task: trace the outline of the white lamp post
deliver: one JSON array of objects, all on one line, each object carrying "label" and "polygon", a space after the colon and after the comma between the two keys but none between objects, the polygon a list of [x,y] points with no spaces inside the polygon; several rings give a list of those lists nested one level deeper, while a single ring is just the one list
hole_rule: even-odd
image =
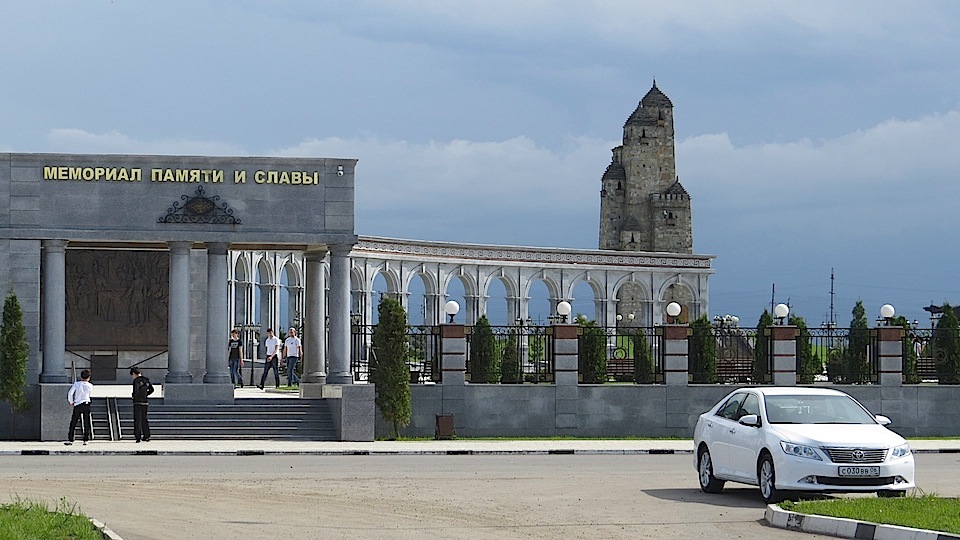
[{"label": "white lamp post", "polygon": [[570,314],[572,309],[570,303],[566,301],[560,301],[557,306],[557,313],[561,318],[561,323],[567,323],[567,319]]},{"label": "white lamp post", "polygon": [[891,320],[895,314],[895,308],[890,304],[884,304],[880,309],[880,315],[885,325],[889,325]]},{"label": "white lamp post", "polygon": [[450,324],[454,323],[454,316],[458,313],[460,308],[459,304],[455,301],[451,300],[446,303],[444,307],[444,311],[449,317],[448,323]]},{"label": "white lamp post", "polygon": [[784,324],[784,319],[788,316],[789,312],[789,308],[786,304],[780,303],[775,306],[774,311],[774,315],[777,319],[779,324]]},{"label": "white lamp post", "polygon": [[682,309],[680,305],[676,302],[670,302],[666,307],[666,312],[670,320],[667,322],[670,324],[676,324],[676,317],[681,313]]}]

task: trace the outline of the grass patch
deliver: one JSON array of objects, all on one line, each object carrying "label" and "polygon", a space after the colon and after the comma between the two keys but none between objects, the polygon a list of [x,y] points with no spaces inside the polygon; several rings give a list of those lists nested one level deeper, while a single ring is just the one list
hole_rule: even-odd
[{"label": "grass patch", "polygon": [[876,523],[902,526],[956,534],[960,534],[960,498],[943,498],[932,495],[919,496],[887,499],[867,497],[827,499],[823,500],[787,501],[779,505],[786,510],[806,514],[811,514],[851,519]]},{"label": "grass patch", "polygon": [[54,510],[50,510],[44,503],[17,498],[12,504],[0,506],[0,540],[42,539],[57,540],[103,540],[103,534],[92,525],[88,518],[77,511],[76,504],[70,504],[62,497]]}]

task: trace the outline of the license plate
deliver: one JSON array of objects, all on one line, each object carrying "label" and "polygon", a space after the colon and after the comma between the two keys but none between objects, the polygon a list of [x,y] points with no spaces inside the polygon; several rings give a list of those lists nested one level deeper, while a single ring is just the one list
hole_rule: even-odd
[{"label": "license plate", "polygon": [[877,477],[880,475],[878,466],[870,466],[866,467],[862,466],[839,466],[838,476],[843,477]]}]

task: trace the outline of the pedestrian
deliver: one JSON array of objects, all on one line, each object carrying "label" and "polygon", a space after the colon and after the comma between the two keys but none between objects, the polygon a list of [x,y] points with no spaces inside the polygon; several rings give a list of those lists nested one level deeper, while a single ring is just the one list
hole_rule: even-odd
[{"label": "pedestrian", "polygon": [[133,389],[134,429],[135,442],[140,444],[141,440],[148,443],[151,439],[151,435],[148,419],[148,396],[153,393],[154,389],[148,378],[142,375],[138,368],[132,367],[129,371],[133,379],[132,385]]},{"label": "pedestrian", "polygon": [[244,364],[243,362],[242,343],[240,339],[238,330],[235,329],[230,332],[230,338],[228,343],[229,351],[228,364],[230,369],[231,381],[234,385],[243,388],[243,380],[241,370]]},{"label": "pedestrian", "polygon": [[279,341],[274,334],[272,328],[267,328],[267,338],[264,342],[265,348],[266,358],[262,376],[258,388],[262,390],[269,370],[273,369],[275,380],[275,387],[278,388],[280,383],[278,368],[279,358]]},{"label": "pedestrian", "polygon": [[68,436],[68,440],[63,444],[68,445],[72,445],[75,437],[75,432],[78,421],[82,419],[81,426],[83,441],[83,445],[87,445],[92,435],[92,426],[90,406],[93,386],[90,382],[91,371],[85,369],[81,371],[80,376],[81,380],[74,382],[68,392],[68,401],[72,408],[72,412]]},{"label": "pedestrian", "polygon": [[284,341],[287,375],[287,385],[292,386],[295,384],[299,385],[300,380],[295,371],[296,366],[302,354],[302,347],[301,340],[297,337],[295,328],[290,327],[288,336]]}]

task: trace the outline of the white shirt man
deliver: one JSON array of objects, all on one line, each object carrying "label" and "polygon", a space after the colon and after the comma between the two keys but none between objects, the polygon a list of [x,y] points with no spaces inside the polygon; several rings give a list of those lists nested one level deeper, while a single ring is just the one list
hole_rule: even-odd
[{"label": "white shirt man", "polygon": [[74,382],[68,392],[68,401],[72,408],[72,412],[67,441],[63,444],[70,445],[74,442],[75,431],[78,421],[82,420],[81,425],[83,437],[83,443],[85,446],[92,436],[92,427],[90,409],[91,397],[93,386],[90,382],[91,371],[85,369],[80,374],[81,380]]},{"label": "white shirt man", "polygon": [[266,359],[262,376],[258,388],[263,390],[268,372],[272,369],[274,372],[275,384],[277,388],[280,385],[278,368],[279,360],[279,353],[280,343],[278,339],[274,334],[272,329],[267,329],[267,337],[264,342],[266,355]]},{"label": "white shirt man", "polygon": [[300,380],[295,371],[296,365],[302,355],[302,347],[301,340],[297,337],[295,328],[289,328],[288,337],[284,340],[288,386],[293,386],[294,383],[299,384]]}]

